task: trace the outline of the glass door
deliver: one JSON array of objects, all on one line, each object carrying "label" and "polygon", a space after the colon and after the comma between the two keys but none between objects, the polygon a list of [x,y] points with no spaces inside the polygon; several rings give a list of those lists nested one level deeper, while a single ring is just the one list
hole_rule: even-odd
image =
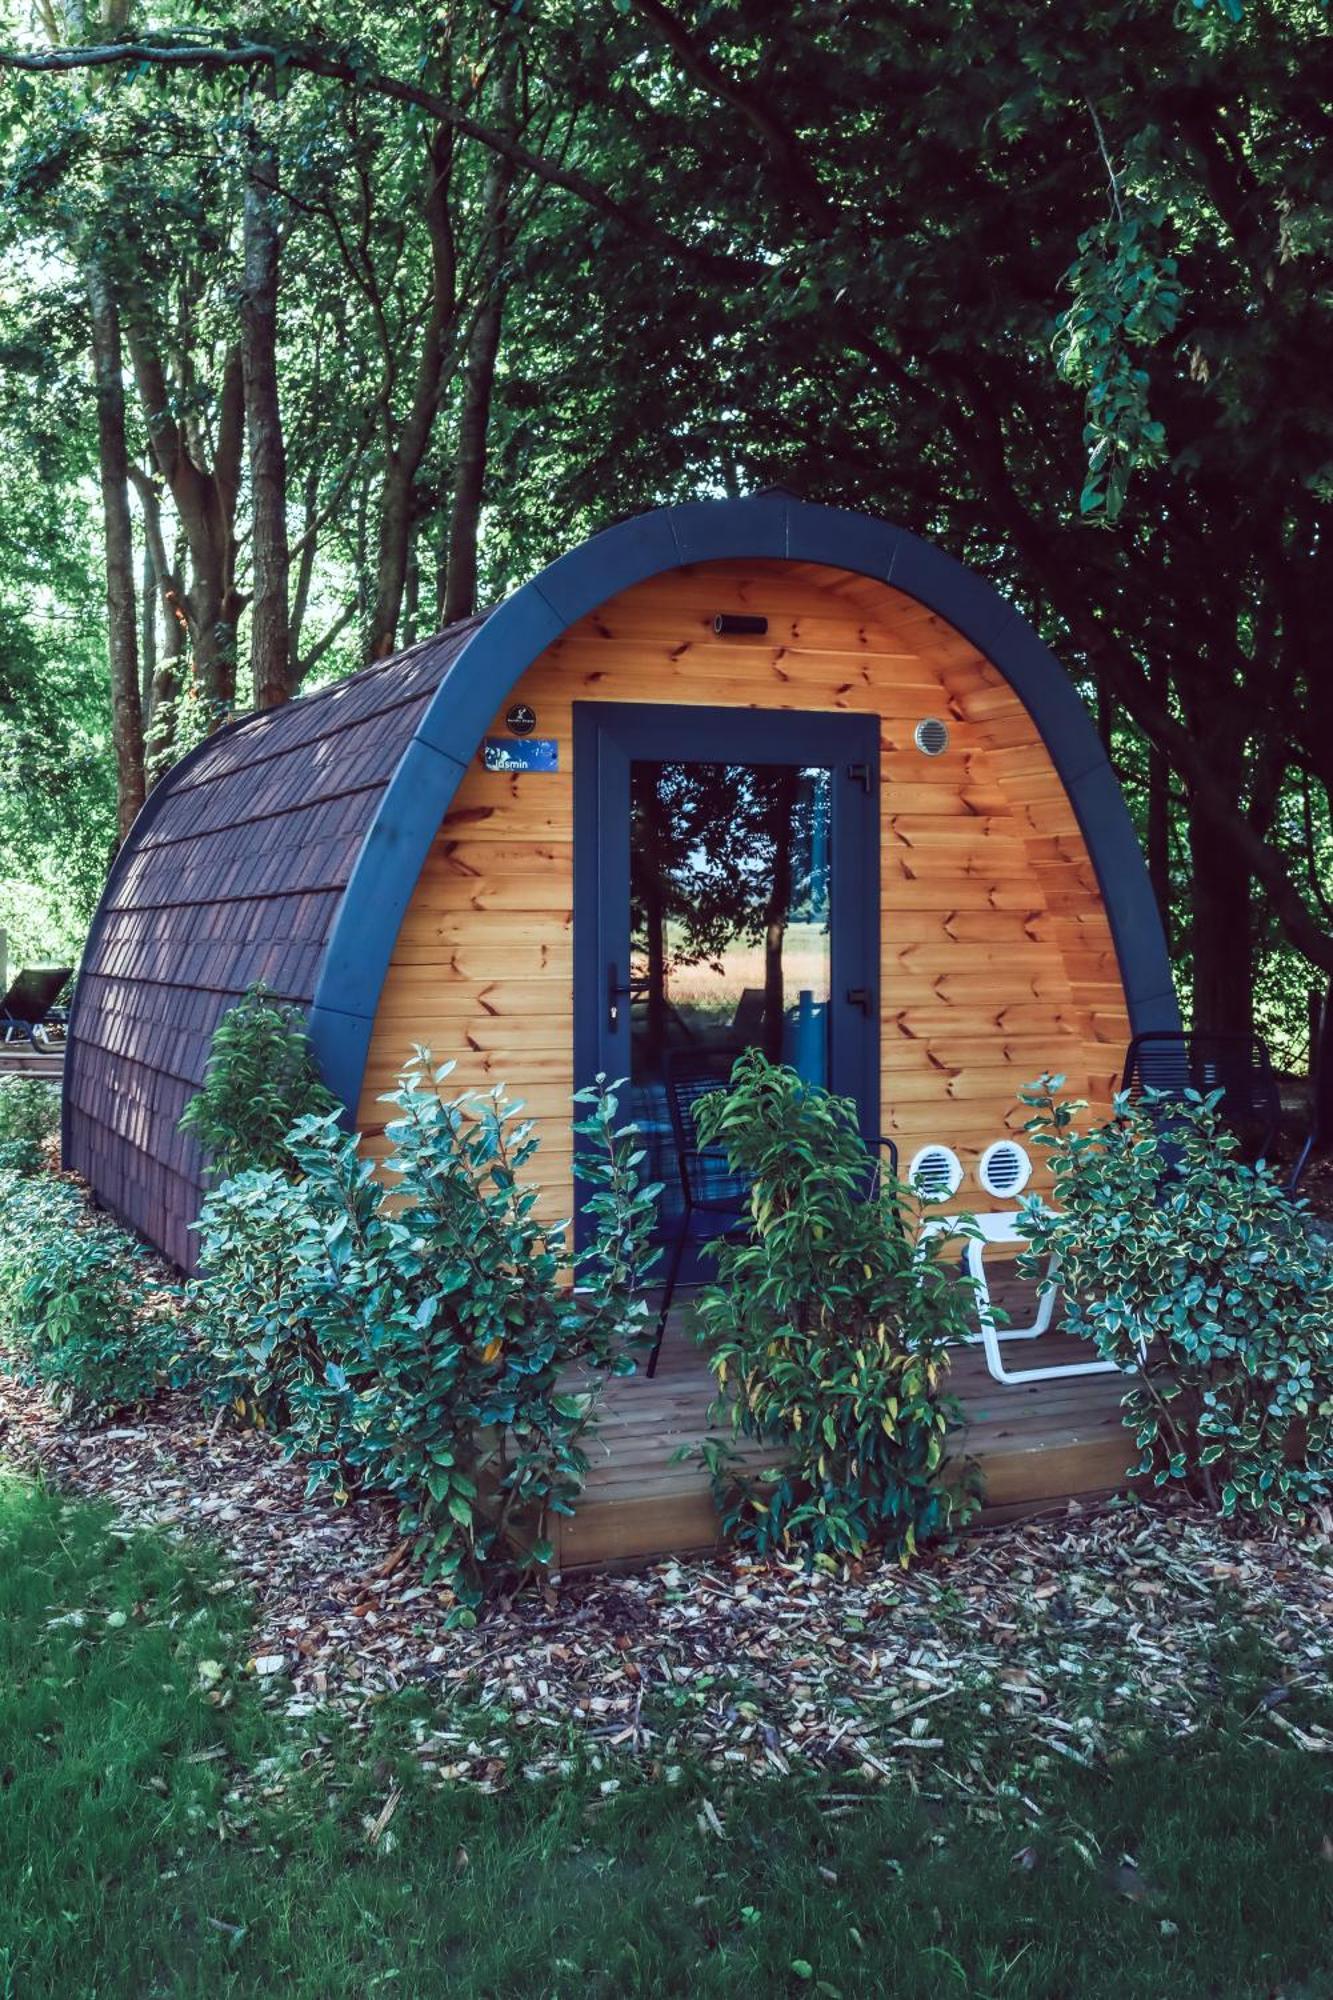
[{"label": "glass door", "polygon": [[600,1071],[630,1078],[629,1109],[642,1130],[653,1178],[664,1182],[662,1221],[667,1230],[680,1209],[666,1085],[670,1076],[728,1075],[737,1053],[749,1045],[856,1102],[866,1133],[878,1130],[878,906],[877,725],[874,718],[747,710],[575,704],[575,873],[576,1071],[581,1084]]}]

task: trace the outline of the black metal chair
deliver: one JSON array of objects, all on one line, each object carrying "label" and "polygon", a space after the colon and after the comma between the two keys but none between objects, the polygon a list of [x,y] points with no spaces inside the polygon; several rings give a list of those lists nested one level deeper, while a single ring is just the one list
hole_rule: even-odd
[{"label": "black metal chair", "polygon": [[655,1375],[685,1248],[699,1219],[711,1219],[725,1225],[714,1231],[714,1238],[733,1234],[744,1225],[752,1186],[747,1178],[729,1169],[724,1148],[701,1146],[694,1121],[695,1108],[703,1098],[728,1085],[734,1063],[743,1050],[738,1045],[705,1049],[666,1052],[663,1061],[663,1079],[672,1133],[682,1209],[668,1260],[662,1301],[646,1374]]},{"label": "black metal chair", "polygon": [[7,1043],[15,1036],[23,1037],[35,1048],[39,1045],[38,1034],[51,1028],[64,1028],[65,1010],[56,1009],[55,1003],[71,977],[72,967],[36,967],[21,970],[0,1002],[0,1042]]},{"label": "black metal chair", "polygon": [[[682,1209],[669,1255],[663,1295],[646,1373],[654,1377],[686,1246],[700,1220],[718,1222],[708,1241],[749,1230],[751,1183],[747,1177],[730,1170],[724,1148],[701,1146],[695,1124],[695,1111],[702,1098],[728,1086],[735,1061],[744,1049],[739,1044],[669,1052],[663,1058],[663,1078],[674,1143]],[[892,1140],[883,1136],[872,1142],[884,1152],[895,1175],[898,1167],[898,1149]],[[869,1194],[877,1193],[882,1164],[876,1171]]]},{"label": "black metal chair", "polygon": [[1204,1096],[1220,1091],[1219,1115],[1226,1126],[1238,1136],[1244,1153],[1252,1159],[1268,1158],[1278,1134],[1281,1115],[1280,1090],[1265,1041],[1258,1035],[1158,1030],[1141,1033],[1129,1045],[1120,1089],[1135,1103],[1152,1091],[1181,1101],[1189,1090]]},{"label": "black metal chair", "polygon": [[1310,1130],[1293,1170],[1287,1189],[1294,1195],[1307,1168],[1314,1156],[1333,1147],[1333,982],[1331,982],[1312,1024],[1312,1113]]}]

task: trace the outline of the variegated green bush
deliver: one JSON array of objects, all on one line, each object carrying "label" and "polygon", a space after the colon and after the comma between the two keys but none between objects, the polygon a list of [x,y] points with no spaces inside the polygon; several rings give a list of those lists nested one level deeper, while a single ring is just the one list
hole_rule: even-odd
[{"label": "variegated green bush", "polygon": [[1245,1164],[1218,1116],[1218,1097],[1116,1099],[1111,1120],[1084,1130],[1078,1119],[1087,1106],[1060,1096],[1063,1078],[1049,1077],[1022,1096],[1035,1113],[1027,1128],[1054,1177],[1051,1201],[1027,1200],[1023,1227],[1033,1249],[1022,1260],[1033,1274],[1051,1257],[1058,1259],[1066,1328],[1127,1371],[1124,1413],[1140,1453],[1132,1471],[1163,1486],[1179,1482],[1227,1515],[1294,1515],[1333,1495],[1333,1255],[1302,1201],[1291,1199],[1269,1166]]},{"label": "variegated green bush", "polygon": [[13,1171],[29,1175],[39,1173],[44,1165],[47,1147],[58,1130],[60,1121],[59,1086],[45,1079],[16,1075],[0,1077],[0,1171]]},{"label": "variegated green bush", "polygon": [[198,1143],[208,1162],[210,1175],[218,1182],[249,1169],[291,1169],[285,1137],[300,1118],[336,1111],[336,1101],[319,1076],[304,1016],[300,1008],[279,1001],[263,983],[252,986],[225,1011],[213,1032],[203,1085],[189,1101],[179,1127]]},{"label": "variegated green bush", "polygon": [[191,1373],[192,1355],[178,1314],[179,1290],[141,1243],[91,1208],[75,1182],[4,1170],[0,1174],[0,1349],[20,1375],[43,1384],[62,1407],[78,1417],[105,1418],[149,1403],[164,1387],[181,1385]]},{"label": "variegated green bush", "polygon": [[450,1063],[435,1070],[420,1050],[390,1097],[389,1153],[378,1174],[332,1115],[303,1119],[288,1137],[297,1179],[279,1170],[240,1173],[209,1196],[201,1216],[203,1274],[196,1291],[216,1394],[273,1429],[309,1466],[310,1486],[391,1494],[435,1575],[454,1587],[457,1617],[471,1619],[488,1571],[550,1563],[549,1516],[572,1513],[588,1467],[585,1450],[606,1373],[630,1372],[647,1309],[638,1291],[647,1264],[657,1189],[641,1185],[633,1127],[619,1127],[615,1085],[581,1092],[577,1169],[588,1188],[592,1241],[575,1255],[566,1229],[541,1222],[528,1168],[539,1145],[534,1125],[502,1094],[449,1096]]},{"label": "variegated green bush", "polygon": [[781,1462],[768,1472],[748,1475],[726,1445],[704,1444],[726,1530],[760,1552],[798,1546],[816,1557],[852,1556],[880,1544],[904,1560],[969,1514],[974,1501],[945,1456],[954,1411],[944,1392],[948,1342],[968,1331],[969,1286],[939,1258],[945,1239],[924,1237],[918,1198],[873,1161],[858,1131],[855,1108],[750,1050],[738,1058],[730,1086],[701,1099],[695,1114],[700,1142],[724,1150],[732,1170],[751,1183],[751,1228],[745,1240],[717,1244],[718,1277],[698,1301],[699,1325],[721,1393],[713,1413],[734,1435],[781,1447]]}]

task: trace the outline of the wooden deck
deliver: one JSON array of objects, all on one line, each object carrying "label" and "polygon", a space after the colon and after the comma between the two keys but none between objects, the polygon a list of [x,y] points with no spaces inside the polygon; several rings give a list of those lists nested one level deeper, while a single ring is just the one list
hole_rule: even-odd
[{"label": "wooden deck", "polygon": [[[708,1550],[717,1544],[718,1528],[706,1471],[697,1461],[673,1463],[675,1453],[706,1435],[714,1381],[687,1331],[685,1314],[673,1313],[658,1373],[652,1381],[641,1373],[609,1383],[602,1421],[590,1448],[591,1472],[575,1518],[559,1522],[558,1564],[566,1569]],[[966,1428],[958,1442],[959,1454],[979,1466],[983,1481],[983,1519],[1000,1519],[1074,1497],[1104,1494],[1123,1485],[1134,1447],[1118,1412],[1125,1382],[1112,1374],[1009,1387],[992,1380],[980,1348],[968,1346],[953,1355],[952,1388],[965,1412]],[[1069,1358],[1088,1359],[1087,1349],[1056,1329],[1039,1339],[1009,1348],[1014,1367],[1048,1365]],[[1030,1288],[998,1278],[992,1292],[1018,1325],[1030,1319]],[[762,1465],[770,1455],[750,1449],[750,1462]]]},{"label": "wooden deck", "polygon": [[[675,1463],[675,1454],[706,1436],[715,1383],[689,1331],[688,1294],[684,1306],[673,1313],[656,1378],[641,1373],[609,1382],[601,1422],[590,1446],[591,1472],[575,1518],[557,1522],[557,1563],[562,1569],[647,1561],[658,1557],[704,1551],[717,1545],[718,1524],[706,1471],[697,1460]],[[1123,1485],[1133,1446],[1119,1414],[1124,1381],[1110,1374],[1007,1388],[991,1379],[980,1347],[964,1347],[954,1352],[951,1387],[964,1411],[966,1427],[956,1444],[960,1456],[975,1463],[983,1477],[983,1521],[1029,1511],[1072,1497],[1105,1494]],[[58,1081],[63,1069],[63,1044],[46,1051],[0,1044],[0,1074],[42,1075]],[[1067,1357],[1087,1359],[1087,1351],[1057,1328],[1038,1340],[1010,1348],[1014,1366],[1047,1365]],[[993,1295],[1019,1325],[1032,1318],[1032,1289],[997,1273],[992,1280]],[[743,1455],[756,1466],[772,1460],[772,1453],[748,1446]]]}]

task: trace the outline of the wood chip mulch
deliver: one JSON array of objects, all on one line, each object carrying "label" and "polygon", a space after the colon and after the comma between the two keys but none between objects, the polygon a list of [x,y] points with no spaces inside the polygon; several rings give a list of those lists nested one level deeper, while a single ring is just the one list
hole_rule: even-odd
[{"label": "wood chip mulch", "polygon": [[[438,1780],[493,1788],[566,1770],[576,1750],[613,1772],[626,1760],[670,1780],[686,1758],[722,1770],[822,1772],[945,1786],[982,1802],[1013,1786],[1013,1774],[1063,1758],[1086,1764],[1115,1753],[1126,1728],[1152,1725],[1177,1735],[1208,1727],[1222,1688],[1224,1645],[1256,1638],[1279,1665],[1255,1706],[1254,1733],[1315,1752],[1333,1752],[1333,1733],[1283,1715],[1293,1691],[1326,1683],[1333,1598],[1333,1523],[1245,1537],[1188,1508],[1127,1504],[978,1533],[908,1572],[871,1560],[837,1576],[734,1556],[664,1562],[641,1574],[567,1579],[490,1609],[473,1632],[445,1630],[445,1598],[424,1581],[385,1506],[305,1501],[303,1476],[263,1435],[221,1427],[194,1401],[170,1396],[145,1418],[86,1432],[61,1420],[41,1393],[0,1372],[0,1455],[63,1490],[108,1502],[121,1523],[210,1538],[257,1601],[257,1636],[246,1660],[204,1664],[215,1678],[253,1672],[294,1718],[336,1713],[363,1730],[385,1694],[415,1685],[428,1695],[415,1726],[419,1759]],[[1003,1782],[987,1749],[1001,1739],[1026,1749]]]}]

